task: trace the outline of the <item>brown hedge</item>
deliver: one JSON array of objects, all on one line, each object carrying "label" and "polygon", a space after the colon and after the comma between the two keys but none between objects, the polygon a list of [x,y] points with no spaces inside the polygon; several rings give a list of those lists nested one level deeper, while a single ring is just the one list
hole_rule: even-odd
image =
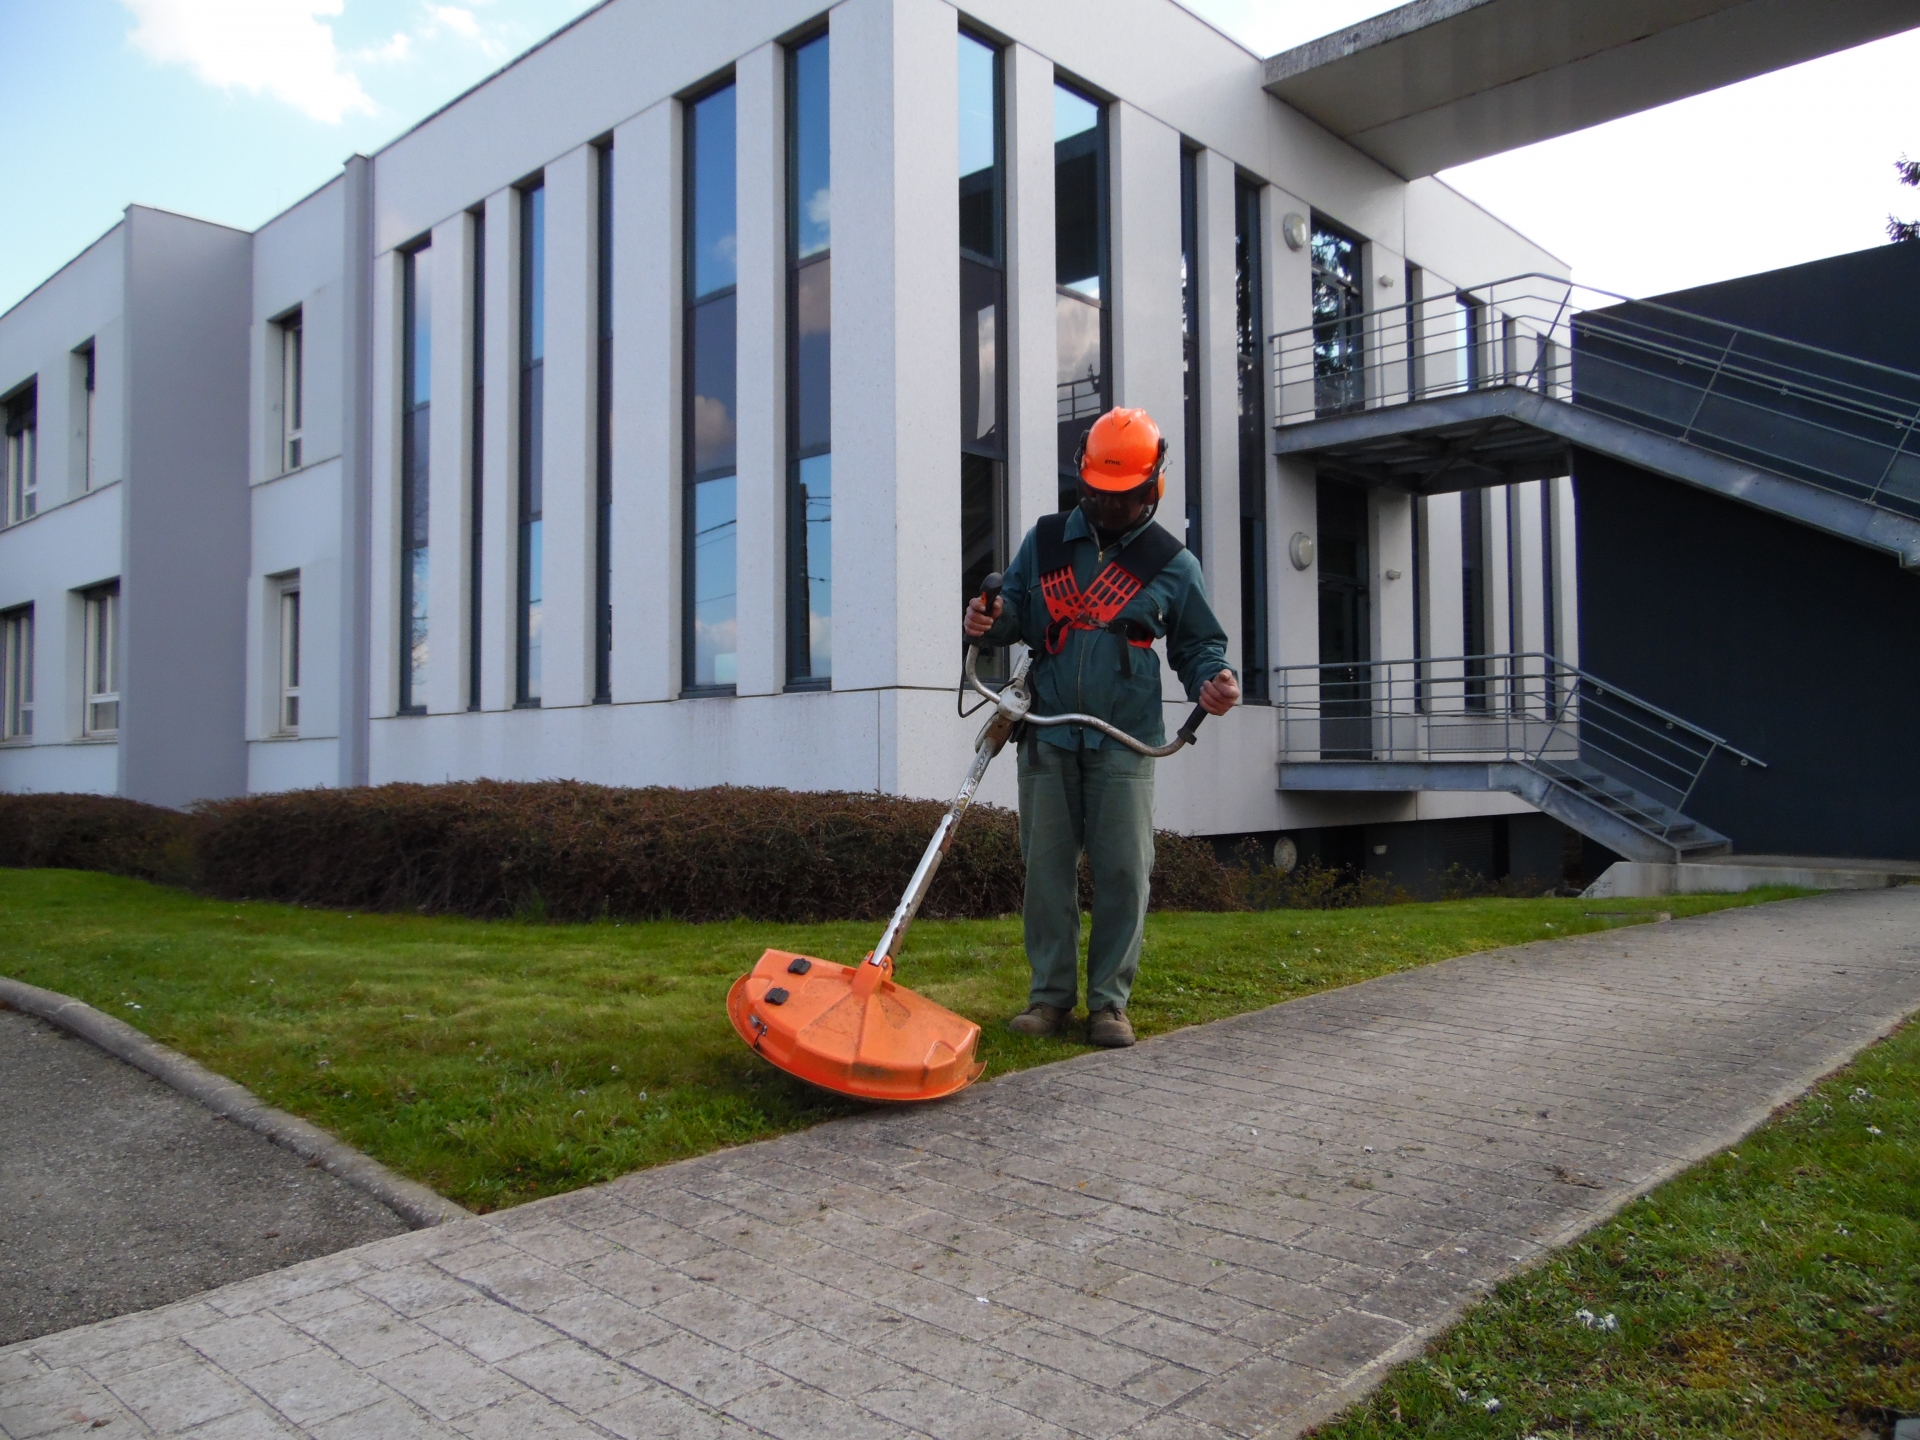
[{"label": "brown hedge", "polygon": [[0,868],[63,868],[96,870],[172,884],[191,884],[195,877],[191,816],[172,810],[112,796],[55,793],[51,794],[0,794]]},{"label": "brown hedge", "polygon": [[[225,898],[262,898],[334,908],[584,920],[598,917],[774,920],[881,919],[890,913],[944,807],[940,803],[879,796],[722,787],[700,790],[610,788],[566,781],[481,782],[291,792],[206,803],[191,818],[118,800],[107,804],[151,812],[153,832],[192,836],[191,884]],[[1018,912],[1023,884],[1015,814],[979,805],[965,819],[921,914],[931,917],[983,917]],[[1155,909],[1202,910],[1240,909],[1231,878],[1204,841],[1160,832],[1152,884]],[[157,878],[130,846],[68,846],[55,860],[18,859],[0,835],[0,864],[61,864]],[[78,801],[91,797],[6,797],[18,802]]]}]

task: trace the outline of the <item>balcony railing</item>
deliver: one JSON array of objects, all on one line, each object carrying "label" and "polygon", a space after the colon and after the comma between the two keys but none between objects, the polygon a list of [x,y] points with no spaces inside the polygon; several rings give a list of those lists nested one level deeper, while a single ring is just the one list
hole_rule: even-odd
[{"label": "balcony railing", "polygon": [[1711,759],[1723,752],[1743,765],[1763,763],[1713,734],[1547,653],[1527,652],[1412,660],[1285,666],[1275,670],[1281,762],[1521,763],[1555,782],[1590,793],[1608,781],[1608,804],[1648,832],[1665,836],[1684,811]]},{"label": "balcony railing", "polygon": [[1525,275],[1283,332],[1271,339],[1277,426],[1498,387],[1526,389],[1905,516],[1920,514],[1920,376],[1652,302],[1633,300],[1545,275]]}]

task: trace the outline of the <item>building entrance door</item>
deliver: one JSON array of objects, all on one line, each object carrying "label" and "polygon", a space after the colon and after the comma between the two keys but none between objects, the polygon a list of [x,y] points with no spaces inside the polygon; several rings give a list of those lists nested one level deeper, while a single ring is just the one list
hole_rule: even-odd
[{"label": "building entrance door", "polygon": [[1325,760],[1372,760],[1371,686],[1366,666],[1370,656],[1370,606],[1366,536],[1367,494],[1356,486],[1322,479],[1317,492],[1319,658],[1321,666],[1321,757]]}]

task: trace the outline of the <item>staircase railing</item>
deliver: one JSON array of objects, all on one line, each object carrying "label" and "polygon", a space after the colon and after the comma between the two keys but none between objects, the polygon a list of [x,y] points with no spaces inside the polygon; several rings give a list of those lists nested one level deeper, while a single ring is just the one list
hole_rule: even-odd
[{"label": "staircase railing", "polygon": [[1284,427],[1333,416],[1498,387],[1526,389],[1908,517],[1920,511],[1920,376],[1649,301],[1639,301],[1536,273],[1422,296],[1361,314],[1332,316],[1271,337],[1276,426]]},{"label": "staircase railing", "polygon": [[1722,752],[1743,766],[1765,764],[1720,737],[1544,652],[1517,652],[1440,658],[1276,667],[1273,703],[1279,719],[1281,762],[1456,763],[1518,762],[1556,783],[1604,804],[1642,829],[1665,840],[1679,823],[1709,761]]}]

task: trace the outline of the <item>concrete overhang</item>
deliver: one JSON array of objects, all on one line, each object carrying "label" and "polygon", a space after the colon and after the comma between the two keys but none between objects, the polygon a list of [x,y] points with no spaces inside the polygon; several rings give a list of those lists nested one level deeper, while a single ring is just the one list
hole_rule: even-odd
[{"label": "concrete overhang", "polygon": [[1407,180],[1591,126],[1920,26],[1920,0],[1418,0],[1265,61],[1265,89]]}]

